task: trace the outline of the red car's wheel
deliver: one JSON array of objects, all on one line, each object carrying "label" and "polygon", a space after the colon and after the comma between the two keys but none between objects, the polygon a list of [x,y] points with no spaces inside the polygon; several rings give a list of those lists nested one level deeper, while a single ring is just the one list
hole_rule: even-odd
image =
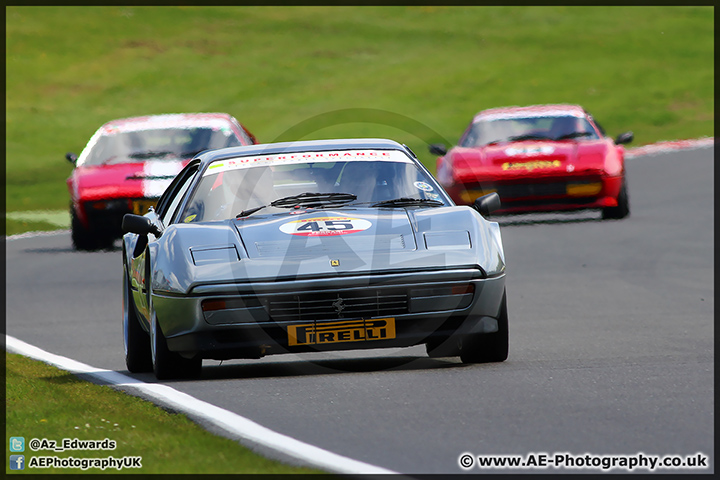
[{"label": "red car's wheel", "polygon": [[623,180],[620,192],[618,196],[618,207],[607,207],[602,209],[602,219],[621,219],[626,217],[630,214],[629,202],[629,198],[627,190],[627,184],[624,177]]},{"label": "red car's wheel", "polygon": [[98,248],[97,242],[90,231],[82,224],[76,214],[75,209],[71,207],[70,214],[71,212],[71,235],[73,246],[78,250],[94,250]]},{"label": "red car's wheel", "polygon": [[81,250],[90,251],[102,249],[108,249],[112,247],[114,239],[107,234],[96,232],[90,228],[86,228],[79,219],[74,208],[71,206],[70,210],[71,218],[71,237],[73,245],[76,250]]}]

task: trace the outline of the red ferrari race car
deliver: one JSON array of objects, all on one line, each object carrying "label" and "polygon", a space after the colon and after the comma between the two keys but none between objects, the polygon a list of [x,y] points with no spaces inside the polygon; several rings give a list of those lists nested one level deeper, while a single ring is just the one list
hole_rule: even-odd
[{"label": "red ferrari race car", "polygon": [[519,107],[496,108],[482,111],[475,116],[455,147],[448,151],[444,144],[433,144],[429,146],[430,153],[440,156],[437,162],[437,178],[457,204],[472,204],[475,199],[491,192],[498,192],[502,205],[495,213],[519,213],[590,209],[601,209],[603,219],[619,219],[629,215],[629,202],[624,162],[624,144],[633,141],[633,132],[623,133],[613,140],[607,136],[601,126],[581,106],[559,104]]},{"label": "red ferrari race car", "polygon": [[75,165],[67,183],[71,198],[70,213],[73,245],[79,250],[93,250],[111,247],[115,239],[122,237],[121,224],[125,213],[144,214],[153,206],[178,172],[198,153],[202,151],[232,146],[257,144],[255,137],[233,117],[224,113],[194,113],[157,115],[127,118],[110,121],[97,130],[79,156],[68,152],[65,157]]}]

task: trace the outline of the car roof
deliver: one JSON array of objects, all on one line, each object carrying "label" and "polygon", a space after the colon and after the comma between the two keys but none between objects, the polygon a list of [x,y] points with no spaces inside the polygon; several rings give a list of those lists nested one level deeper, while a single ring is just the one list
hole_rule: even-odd
[{"label": "car roof", "polygon": [[178,114],[169,114],[151,115],[125,118],[112,120],[104,124],[101,129],[105,134],[161,128],[180,128],[203,127],[214,127],[219,128],[228,127],[232,122],[233,117],[226,113],[180,113]]},{"label": "car roof", "polygon": [[544,105],[518,106],[495,108],[483,110],[475,115],[473,122],[481,120],[492,120],[506,118],[519,118],[545,116],[554,116],[567,115],[579,117],[586,117],[587,113],[581,106],[569,104],[548,104]]},{"label": "car roof", "polygon": [[289,153],[361,149],[400,150],[414,158],[417,158],[407,147],[392,140],[371,138],[363,139],[344,139],[322,140],[302,141],[260,144],[246,146],[230,147],[206,152],[200,155],[203,163],[207,163],[217,160],[243,156],[262,155],[268,155],[284,153]]}]

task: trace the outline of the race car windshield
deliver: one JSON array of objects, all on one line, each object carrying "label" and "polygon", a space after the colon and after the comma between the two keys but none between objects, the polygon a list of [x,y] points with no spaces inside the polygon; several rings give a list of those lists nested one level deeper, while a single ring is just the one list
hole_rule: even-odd
[{"label": "race car windshield", "polygon": [[296,204],[304,208],[341,208],[373,205],[384,201],[400,198],[436,200],[442,205],[447,205],[445,198],[437,190],[436,183],[412,162],[376,161],[358,161],[316,162],[270,165],[228,169],[210,175],[212,163],[200,182],[179,220],[188,222],[215,221],[249,216],[261,210],[265,213],[285,212]]},{"label": "race car windshield", "polygon": [[196,154],[204,150],[241,145],[230,129],[223,129],[199,128],[172,128],[125,131],[99,137],[86,159],[82,163],[86,165],[98,165],[137,162],[147,160],[175,160],[192,158]]},{"label": "race car windshield", "polygon": [[598,134],[587,119],[573,116],[545,116],[543,117],[504,118],[488,120],[480,119],[471,125],[460,140],[459,146],[468,148],[508,142],[528,140],[576,141],[600,139]]}]

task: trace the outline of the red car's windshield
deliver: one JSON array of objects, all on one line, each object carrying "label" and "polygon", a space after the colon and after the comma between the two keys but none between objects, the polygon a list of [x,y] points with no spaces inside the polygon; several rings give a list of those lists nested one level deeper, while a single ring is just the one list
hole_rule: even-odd
[{"label": "red car's windshield", "polygon": [[231,146],[237,146],[241,144],[235,135],[229,129],[225,130],[206,128],[165,128],[148,130],[128,131],[100,136],[82,165],[96,165],[135,162],[151,159],[170,160],[187,159],[204,150],[221,148]]},{"label": "red car's windshield", "polygon": [[458,143],[460,147],[476,147],[496,143],[530,140],[551,140],[555,141],[570,140],[596,140],[600,138],[597,132],[587,119],[573,116],[541,116],[535,117],[484,119],[480,119],[472,123]]}]

